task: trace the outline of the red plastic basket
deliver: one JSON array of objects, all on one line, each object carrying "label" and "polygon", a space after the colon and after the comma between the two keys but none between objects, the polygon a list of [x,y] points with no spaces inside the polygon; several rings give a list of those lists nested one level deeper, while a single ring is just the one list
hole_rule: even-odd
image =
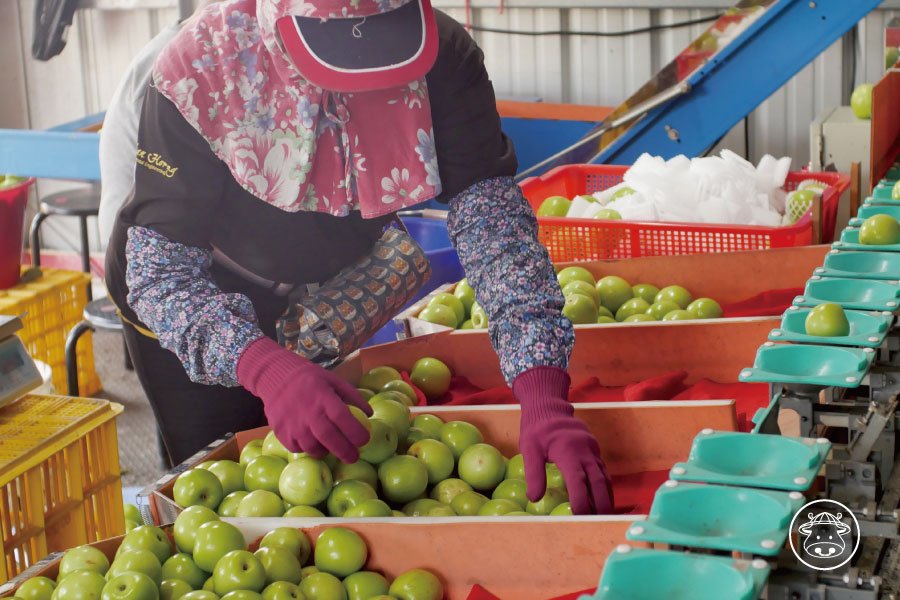
[{"label": "red plastic basket", "polygon": [[19,281],[23,243],[24,220],[26,207],[29,195],[29,190],[35,179],[29,178],[16,185],[0,190],[0,289],[7,289],[15,285]]},{"label": "red plastic basket", "polygon": [[[547,247],[553,262],[567,262],[622,258],[756,250],[812,244],[812,213],[808,213],[792,226],[776,227],[662,222],[642,222],[538,217],[540,241]],[[535,211],[548,196],[558,195],[569,198],[606,189],[620,183],[629,167],[616,165],[569,165],[554,169],[540,177],[526,179],[519,185]],[[823,242],[832,242],[839,199],[849,185],[849,177],[840,173],[816,173],[803,171],[789,173],[784,188],[790,192],[803,180],[814,179],[829,185],[822,198],[822,220]]]}]

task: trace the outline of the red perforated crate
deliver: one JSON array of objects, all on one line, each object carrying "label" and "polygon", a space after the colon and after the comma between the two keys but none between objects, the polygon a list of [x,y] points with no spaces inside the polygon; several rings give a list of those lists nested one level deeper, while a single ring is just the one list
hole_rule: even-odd
[{"label": "red perforated crate", "polygon": [[[547,247],[553,262],[564,262],[636,257],[758,250],[773,248],[808,245],[812,243],[812,218],[810,211],[793,225],[777,227],[661,222],[645,222],[539,217],[539,239]],[[606,189],[620,183],[629,167],[614,165],[569,165],[554,169],[540,177],[526,179],[521,184],[522,191],[535,211],[547,197],[557,195],[569,198]],[[839,199],[849,185],[849,176],[839,173],[793,172],[788,175],[784,188],[790,192],[803,180],[814,179],[829,185],[822,198],[822,242],[832,242]]]}]

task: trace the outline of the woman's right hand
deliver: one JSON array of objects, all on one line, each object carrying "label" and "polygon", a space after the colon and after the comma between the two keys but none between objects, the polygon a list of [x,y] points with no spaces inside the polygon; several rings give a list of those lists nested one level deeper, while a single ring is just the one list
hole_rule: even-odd
[{"label": "woman's right hand", "polygon": [[240,384],[262,400],[268,421],[278,439],[290,452],[304,452],[315,458],[323,458],[329,451],[344,463],[353,463],[359,459],[359,447],[368,442],[370,434],[348,409],[348,405],[357,407],[367,415],[372,415],[372,409],[353,386],[321,367],[282,347],[268,337],[261,337],[247,346],[240,358],[237,367],[237,377]]}]

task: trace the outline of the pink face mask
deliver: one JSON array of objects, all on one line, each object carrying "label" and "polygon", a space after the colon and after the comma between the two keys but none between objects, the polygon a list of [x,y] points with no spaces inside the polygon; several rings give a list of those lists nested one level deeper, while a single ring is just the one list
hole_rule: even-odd
[{"label": "pink face mask", "polygon": [[[279,18],[317,14],[310,3],[299,0],[232,0],[208,7],[199,17],[191,21],[165,49],[155,65],[154,80],[156,88],[176,106],[187,121],[204,137],[241,186],[256,197],[287,212],[312,211],[341,216],[358,209],[365,218],[375,218],[428,200],[440,194],[441,189],[426,81],[422,77],[403,85],[373,91],[335,92],[322,89],[303,78],[286,53],[277,32]],[[382,0],[327,0],[328,11],[353,10],[352,14],[378,14],[381,4],[387,12],[393,7]]]}]

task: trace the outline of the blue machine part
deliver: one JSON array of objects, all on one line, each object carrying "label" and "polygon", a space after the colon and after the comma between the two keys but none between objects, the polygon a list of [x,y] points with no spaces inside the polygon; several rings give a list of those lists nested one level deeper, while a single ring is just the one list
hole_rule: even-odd
[{"label": "blue machine part", "polygon": [[[644,152],[668,158],[678,155],[697,156],[708,150],[735,125],[867,14],[879,6],[880,0],[776,0],[742,34],[722,48],[685,80],[691,87],[690,91],[650,111],[599,153],[596,141],[588,143],[562,157],[547,169],[564,164],[592,162],[610,164],[631,164]],[[739,6],[755,4],[744,1]]]}]

